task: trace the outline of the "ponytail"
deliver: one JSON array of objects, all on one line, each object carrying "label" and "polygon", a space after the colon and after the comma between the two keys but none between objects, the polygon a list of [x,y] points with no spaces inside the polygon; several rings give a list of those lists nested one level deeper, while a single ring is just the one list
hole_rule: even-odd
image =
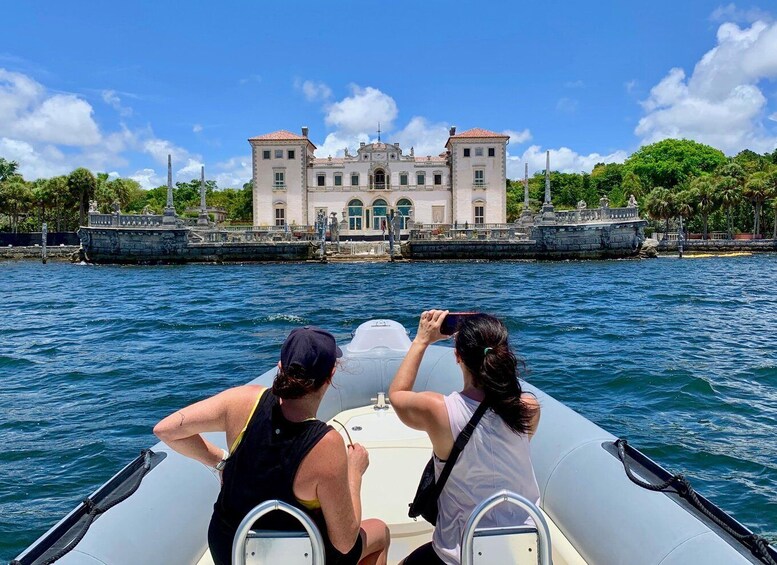
[{"label": "ponytail", "polygon": [[485,313],[463,319],[456,334],[455,345],[460,358],[473,377],[473,385],[484,393],[487,404],[505,423],[510,429],[519,434],[529,433],[534,412],[521,399],[522,392],[518,376],[519,363],[524,364],[516,358],[509,345],[507,328],[496,318]]},{"label": "ponytail", "polygon": [[321,387],[321,383],[316,383],[316,379],[307,377],[304,367],[298,364],[293,364],[287,368],[280,367],[273,382],[272,389],[273,394],[283,399],[297,399],[317,390]]}]

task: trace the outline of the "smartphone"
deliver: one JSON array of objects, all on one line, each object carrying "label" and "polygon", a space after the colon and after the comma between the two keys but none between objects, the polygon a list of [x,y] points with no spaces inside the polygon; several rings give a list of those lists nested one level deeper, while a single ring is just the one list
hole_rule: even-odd
[{"label": "smartphone", "polygon": [[476,315],[476,312],[449,312],[443,320],[440,331],[443,335],[453,335],[458,330],[458,326],[465,317]]}]

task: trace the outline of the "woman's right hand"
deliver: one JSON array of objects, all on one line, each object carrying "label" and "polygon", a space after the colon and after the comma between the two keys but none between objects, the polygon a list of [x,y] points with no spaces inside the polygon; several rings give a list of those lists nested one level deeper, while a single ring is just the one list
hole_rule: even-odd
[{"label": "woman's right hand", "polygon": [[419,322],[418,331],[414,340],[424,345],[429,345],[433,343],[451,337],[441,334],[440,329],[443,321],[449,310],[430,310],[422,312]]},{"label": "woman's right hand", "polygon": [[366,471],[369,465],[369,455],[366,449],[363,445],[356,443],[352,445],[348,446],[348,461],[349,469],[362,476]]}]

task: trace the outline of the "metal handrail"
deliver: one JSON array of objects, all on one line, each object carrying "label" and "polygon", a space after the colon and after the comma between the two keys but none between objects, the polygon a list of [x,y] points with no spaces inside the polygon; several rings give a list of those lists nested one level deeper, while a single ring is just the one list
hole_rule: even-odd
[{"label": "metal handrail", "polygon": [[546,520],[536,505],[524,497],[508,490],[501,490],[483,501],[471,513],[466,523],[462,534],[461,551],[461,565],[472,565],[474,557],[474,537],[476,528],[483,516],[495,507],[504,502],[509,502],[525,510],[533,520],[537,528],[539,540],[538,555],[540,565],[552,565],[550,532]]},{"label": "metal handrail", "polygon": [[324,543],[320,532],[310,517],[302,511],[288,504],[278,500],[268,500],[253,508],[243,519],[238,527],[232,546],[232,565],[246,565],[245,554],[245,543],[254,522],[271,511],[278,510],[283,511],[293,516],[303,525],[310,539],[312,548],[312,565],[325,565]]}]

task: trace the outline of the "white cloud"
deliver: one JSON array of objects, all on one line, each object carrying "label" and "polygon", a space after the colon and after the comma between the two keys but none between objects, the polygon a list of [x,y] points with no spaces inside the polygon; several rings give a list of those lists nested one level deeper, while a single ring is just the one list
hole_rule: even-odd
[{"label": "white cloud", "polygon": [[176,171],[176,177],[183,180],[199,179],[201,175],[201,167],[205,164],[197,159],[188,158],[185,166]]},{"label": "white cloud", "polygon": [[709,19],[714,22],[727,22],[752,23],[758,20],[769,21],[771,16],[766,12],[754,7],[747,9],[740,9],[732,2],[727,5],[721,5],[712,12]]},{"label": "white cloud", "polygon": [[630,94],[633,93],[638,84],[638,82],[635,78],[624,83],[624,86],[626,90],[626,92]]},{"label": "white cloud", "polygon": [[194,124],[192,128],[193,133],[199,133],[203,131],[203,126],[200,124]]},{"label": "white cloud", "polygon": [[100,142],[101,138],[98,126],[92,117],[93,109],[87,102],[71,94],[49,94],[43,86],[25,75],[0,68],[0,135],[21,141],[51,143],[78,146],[92,145]]},{"label": "white cloud", "polygon": [[166,184],[166,178],[156,174],[155,170],[150,168],[146,168],[135,172],[128,177],[137,181],[143,189],[151,189]]},{"label": "white cloud", "polygon": [[777,122],[777,112],[774,113],[769,116],[769,118],[770,120],[775,121]]},{"label": "white cloud", "polygon": [[262,78],[259,74],[253,74],[246,77],[239,79],[238,83],[242,86],[251,83],[261,83]]},{"label": "white cloud", "polygon": [[362,88],[357,85],[351,85],[352,95],[328,106],[325,118],[326,124],[347,133],[360,133],[376,130],[379,123],[384,131],[392,130],[394,120],[397,116],[398,112],[397,106],[393,98],[373,87]]},{"label": "white cloud", "polygon": [[214,168],[214,175],[205,174],[207,178],[212,178],[216,181],[219,188],[242,188],[243,184],[252,179],[252,164],[250,155],[245,155],[232,158],[223,162],[217,163]]},{"label": "white cloud", "polygon": [[19,170],[25,177],[30,178],[50,177],[68,173],[74,168],[65,162],[65,155],[55,147],[48,144],[38,149],[28,142],[4,137],[0,140],[0,156],[19,163]]},{"label": "white cloud", "polygon": [[305,97],[309,102],[322,101],[326,101],[330,99],[333,93],[330,87],[322,82],[317,82],[309,80],[302,81],[298,79],[295,82],[295,87],[303,93]]},{"label": "white cloud", "polygon": [[104,101],[112,107],[118,112],[120,116],[125,117],[130,117],[133,113],[132,108],[126,107],[122,105],[121,100],[116,91],[112,90],[104,90],[101,94]]},{"label": "white cloud", "polygon": [[532,139],[532,135],[529,129],[525,129],[521,131],[511,130],[504,130],[502,133],[510,137],[509,144],[521,144],[531,140]]},{"label": "white cloud", "polygon": [[777,24],[759,20],[746,29],[732,23],[723,23],[717,31],[717,45],[703,56],[689,77],[681,68],[674,68],[650,91],[650,95],[642,104],[647,114],[638,122],[635,132],[645,144],[669,137],[683,137],[709,144],[731,154],[747,148],[760,152],[773,150],[777,144],[777,132],[765,122],[769,101],[759,86],[763,82],[777,79]]},{"label": "white cloud", "polygon": [[428,120],[422,117],[417,116],[412,118],[404,128],[392,136],[392,140],[400,143],[400,145],[405,153],[409,153],[410,147],[413,147],[416,156],[435,156],[445,151],[445,144],[449,136],[449,126],[444,123],[430,124]]},{"label": "white cloud", "polygon": [[329,133],[322,144],[318,145],[315,154],[319,158],[328,156],[337,157],[343,156],[345,147],[354,152],[359,146],[360,142],[369,143],[370,139],[369,135],[365,133],[347,133],[338,131]]},{"label": "white cloud", "polygon": [[574,99],[566,97],[561,97],[557,102],[556,106],[556,110],[562,113],[571,114],[576,113],[578,106],[578,102]]},{"label": "white cloud", "polygon": [[568,81],[564,83],[564,87],[567,88],[573,89],[580,88],[584,88],[585,84],[583,80],[577,80],[573,81]]},{"label": "white cloud", "polygon": [[[571,173],[590,172],[596,164],[602,162],[606,163],[623,162],[629,154],[622,150],[618,150],[609,154],[591,153],[587,155],[580,154],[567,147],[563,147],[556,149],[550,149],[550,170]],[[538,145],[532,145],[519,156],[508,155],[507,162],[507,177],[511,179],[524,178],[524,164],[528,162],[530,175],[545,169],[546,157],[545,149]]]}]

